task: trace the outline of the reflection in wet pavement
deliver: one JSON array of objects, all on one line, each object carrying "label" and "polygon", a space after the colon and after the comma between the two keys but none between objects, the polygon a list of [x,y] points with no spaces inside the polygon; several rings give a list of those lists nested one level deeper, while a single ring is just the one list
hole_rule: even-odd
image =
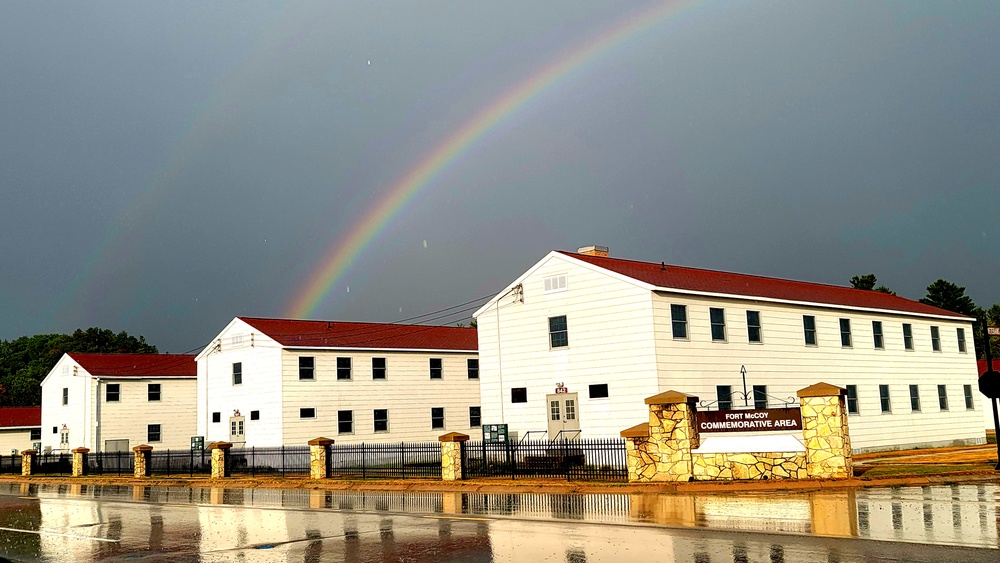
[{"label": "reflection in wet pavement", "polygon": [[585,562],[642,559],[703,563],[723,561],[854,561],[915,560],[991,561],[1000,559],[998,536],[1000,489],[994,484],[833,491],[793,494],[666,495],[614,494],[590,495],[544,494],[351,492],[334,491],[21,484],[0,482],[0,555],[16,560],[81,561],[125,560],[166,561],[293,561],[310,563],[324,561],[550,561]]}]

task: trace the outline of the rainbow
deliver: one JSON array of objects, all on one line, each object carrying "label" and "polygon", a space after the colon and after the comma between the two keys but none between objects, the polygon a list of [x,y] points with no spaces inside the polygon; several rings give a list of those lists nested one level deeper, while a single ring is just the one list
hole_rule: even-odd
[{"label": "rainbow", "polygon": [[344,275],[357,258],[406,204],[451,164],[468,152],[480,139],[535,98],[574,71],[625,41],[694,6],[696,1],[659,2],[624,19],[538,70],[483,108],[419,161],[392,185],[385,196],[368,210],[328,251],[295,296],[286,312],[293,318],[310,318],[333,287]]}]

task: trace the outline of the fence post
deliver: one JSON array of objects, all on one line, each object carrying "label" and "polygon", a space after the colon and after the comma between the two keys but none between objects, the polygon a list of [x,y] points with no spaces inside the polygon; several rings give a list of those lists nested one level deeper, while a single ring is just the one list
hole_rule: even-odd
[{"label": "fence post", "polygon": [[22,476],[30,476],[32,473],[32,467],[34,459],[38,452],[35,450],[26,450],[21,452],[22,464],[21,471],[22,469]]},{"label": "fence post", "polygon": [[79,447],[72,450],[72,471],[71,475],[74,477],[85,476],[87,473],[88,462],[87,458],[90,450],[85,447]]},{"label": "fence post", "polygon": [[441,448],[442,469],[441,478],[446,481],[462,480],[463,476],[462,457],[461,453],[462,447],[462,443],[470,439],[468,435],[455,432],[452,432],[439,437]]},{"label": "fence post", "polygon": [[321,437],[308,441],[310,456],[310,479],[324,479],[329,477],[328,470],[329,466],[328,462],[328,458],[330,454],[330,446],[334,443],[333,439]]},{"label": "fence post", "polygon": [[150,462],[151,454],[153,447],[145,444],[142,444],[133,448],[134,456],[134,461],[133,474],[135,478],[144,478],[149,477]]},{"label": "fence post", "polygon": [[211,474],[211,479],[217,479],[230,477],[229,451],[233,444],[228,442],[214,442],[208,446],[212,453],[211,462],[212,469]]}]

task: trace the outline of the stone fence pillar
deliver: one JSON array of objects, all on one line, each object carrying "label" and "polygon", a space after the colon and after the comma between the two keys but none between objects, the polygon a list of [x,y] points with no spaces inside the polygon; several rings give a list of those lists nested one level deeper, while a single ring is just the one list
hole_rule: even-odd
[{"label": "stone fence pillar", "polygon": [[442,480],[449,481],[462,480],[463,476],[462,455],[463,443],[469,440],[469,436],[461,433],[453,432],[438,437],[441,444],[442,464]]},{"label": "stone fence pillar", "polygon": [[21,452],[21,462],[22,476],[30,476],[32,472],[34,461],[38,453],[36,450],[26,450]]},{"label": "stone fence pillar", "polygon": [[234,444],[227,442],[215,442],[208,445],[211,452],[211,478],[214,479],[226,478],[230,477],[230,467],[229,452]]},{"label": "stone fence pillar", "polygon": [[132,448],[134,453],[134,478],[145,478],[149,477],[150,461],[153,447],[145,444],[141,444]]},{"label": "stone fence pillar", "polygon": [[329,466],[328,461],[330,453],[330,447],[335,440],[323,437],[319,437],[308,442],[310,453],[310,478],[315,479],[324,479],[329,477]]},{"label": "stone fence pillar", "polygon": [[627,467],[630,482],[679,481],[690,481],[693,476],[693,464],[691,450],[701,445],[695,422],[697,397],[673,391],[668,391],[645,399],[649,409],[649,421],[621,432],[621,436],[627,439],[626,444]]},{"label": "stone fence pillar", "polygon": [[84,447],[79,447],[72,450],[72,476],[77,477],[87,475],[89,449]]},{"label": "stone fence pillar", "polygon": [[853,476],[851,447],[846,406],[846,390],[826,383],[818,383],[797,392],[801,406],[802,429],[806,452],[806,467],[809,478],[847,478]]}]

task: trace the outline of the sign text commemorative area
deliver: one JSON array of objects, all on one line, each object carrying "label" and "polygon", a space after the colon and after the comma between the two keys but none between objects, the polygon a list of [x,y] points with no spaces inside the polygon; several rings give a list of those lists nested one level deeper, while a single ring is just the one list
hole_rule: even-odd
[{"label": "sign text commemorative area", "polygon": [[799,408],[780,408],[772,409],[733,411],[706,411],[697,413],[696,425],[699,432],[738,432],[761,431],[782,431],[801,430],[801,414]]}]

